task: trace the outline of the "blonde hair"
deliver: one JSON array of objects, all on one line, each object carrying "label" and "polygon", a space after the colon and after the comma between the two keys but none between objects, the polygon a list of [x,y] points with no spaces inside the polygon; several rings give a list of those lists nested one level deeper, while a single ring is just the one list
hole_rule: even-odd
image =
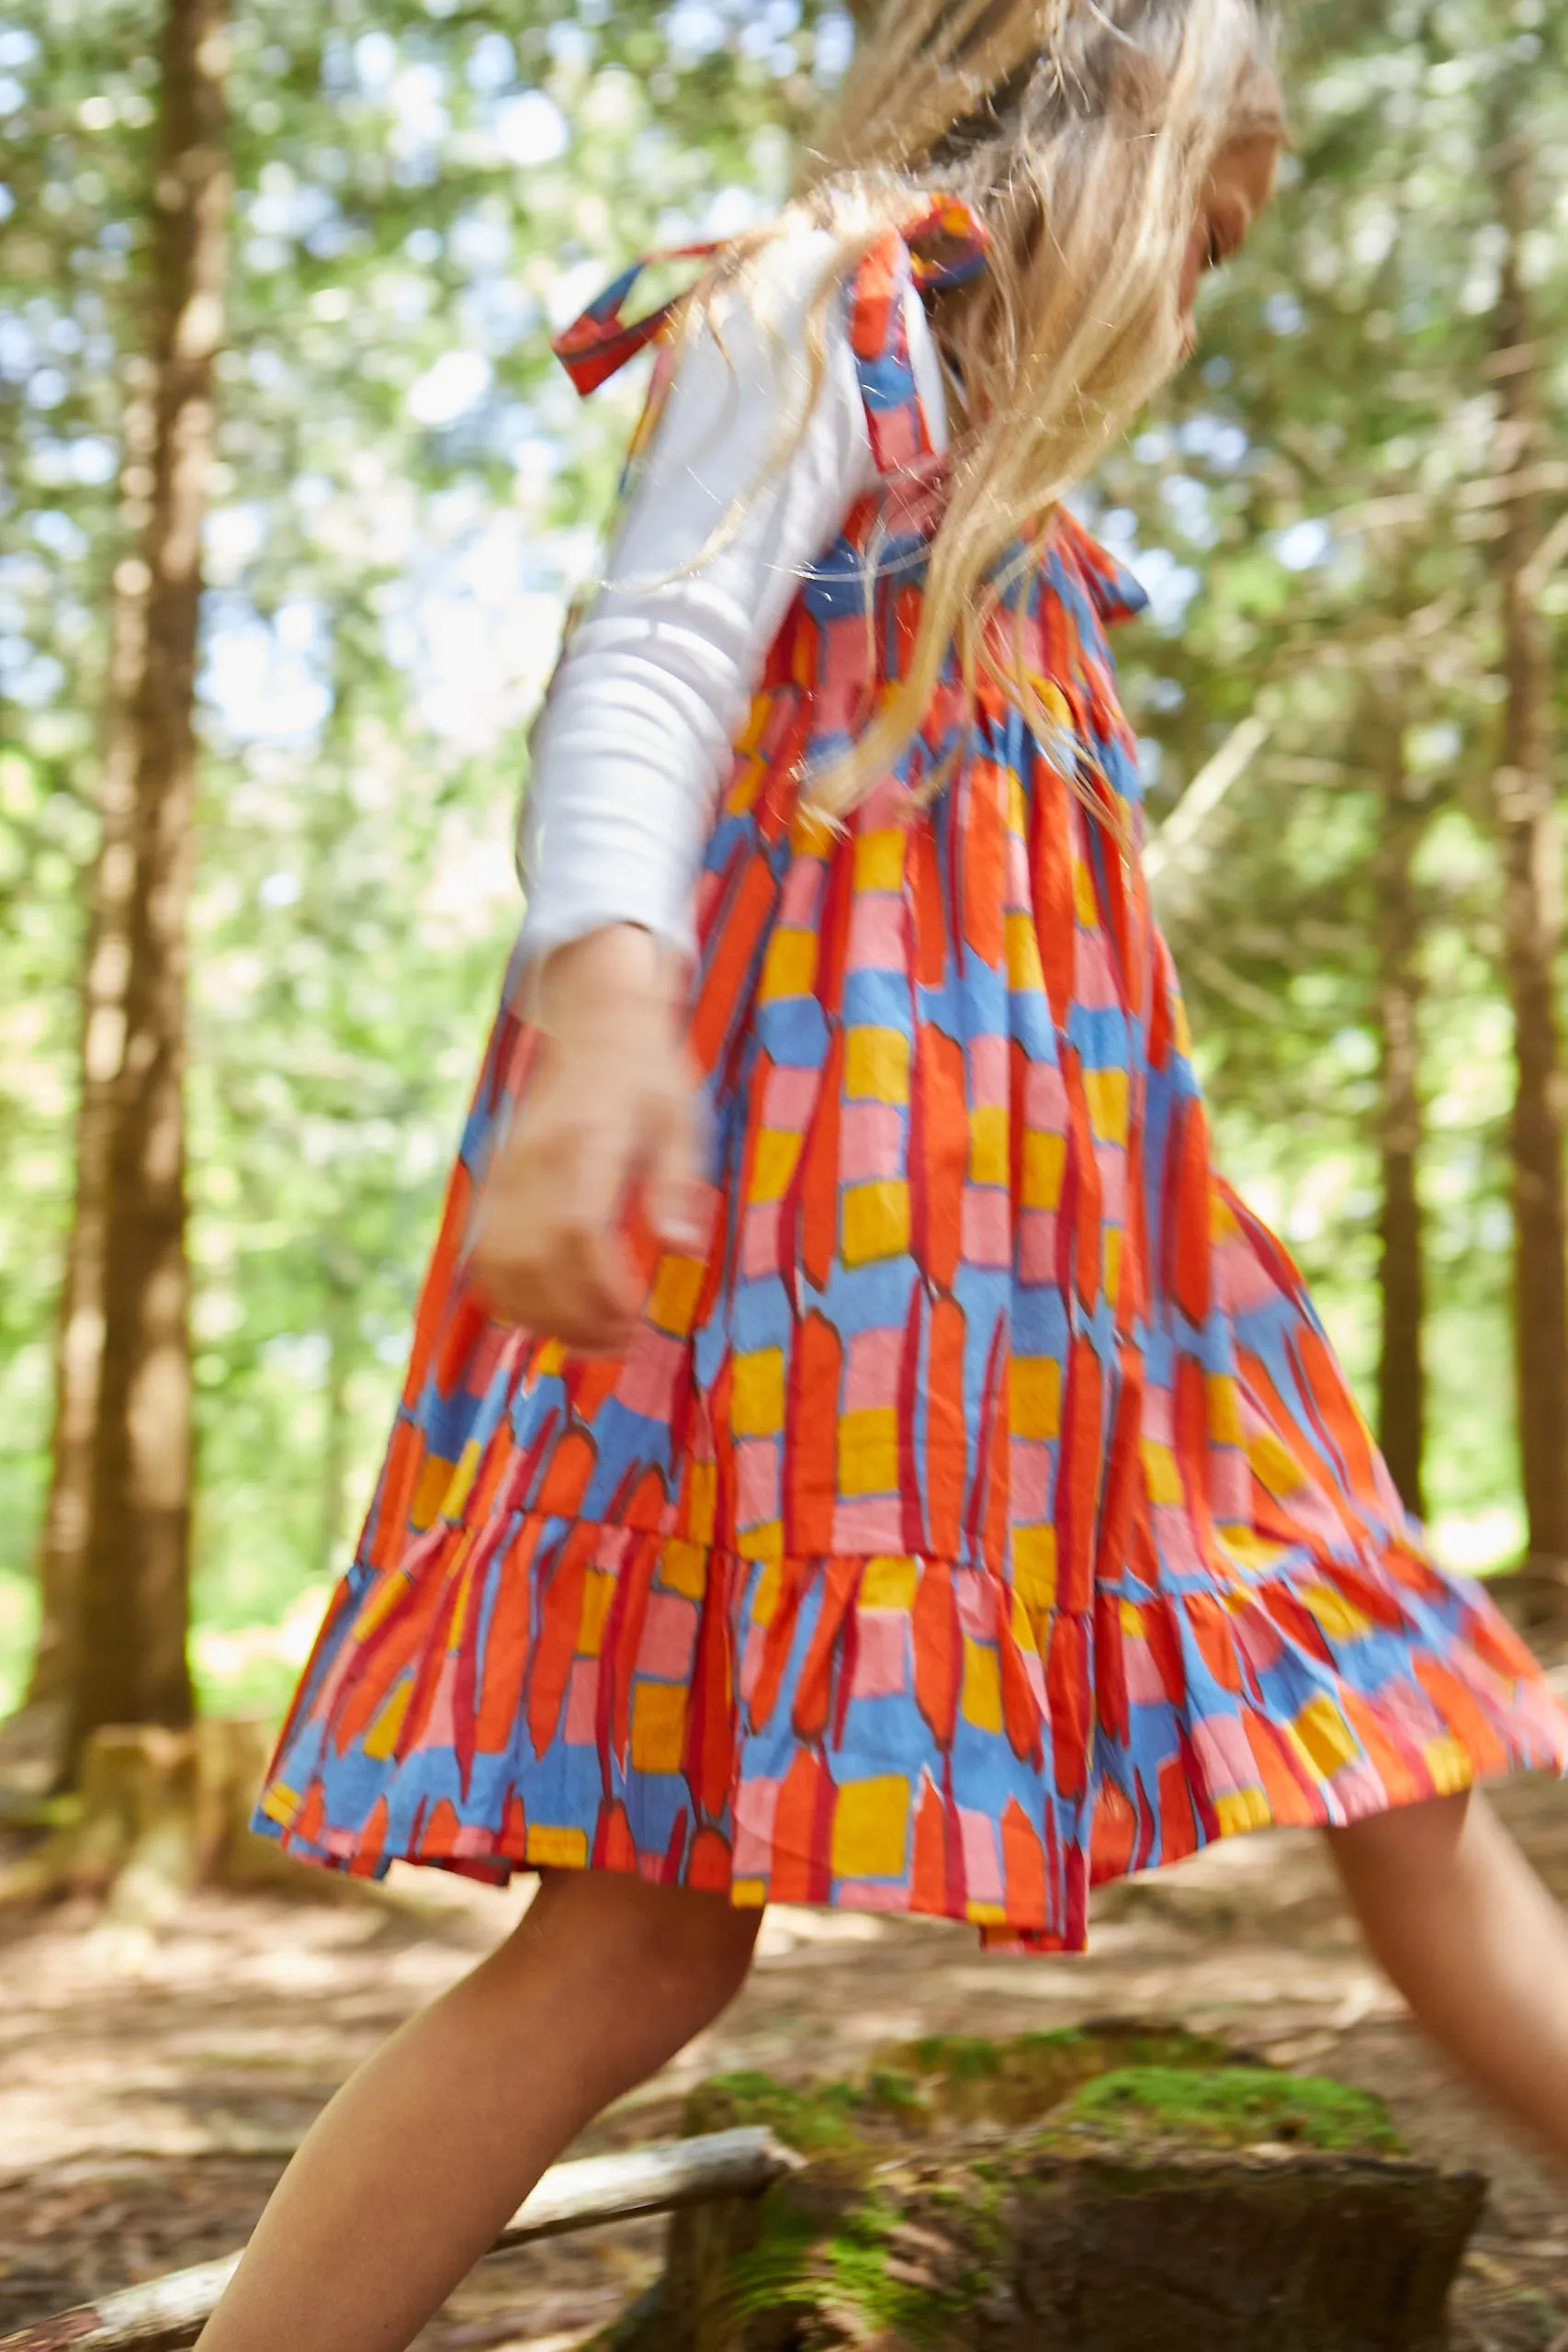
[{"label": "blonde hair", "polygon": [[[992,622],[1009,582],[998,568],[1083,477],[1185,356],[1177,289],[1204,190],[1219,154],[1240,140],[1280,128],[1268,37],[1256,0],[886,0],[805,171],[793,210],[840,232],[839,260],[820,295],[811,340],[813,374],[820,378],[822,326],[839,285],[888,226],[908,226],[926,193],[952,192],[966,201],[987,234],[987,267],[971,283],[936,299],[934,323],[957,389],[951,477],[944,511],[931,545],[920,621],[904,673],[849,753],[807,781],[812,802],[831,814],[848,811],[884,774],[919,727],[951,648],[970,686],[986,668],[1032,722],[1046,726],[1021,658],[998,663]],[[733,283],[761,240],[739,240],[697,307]]]}]

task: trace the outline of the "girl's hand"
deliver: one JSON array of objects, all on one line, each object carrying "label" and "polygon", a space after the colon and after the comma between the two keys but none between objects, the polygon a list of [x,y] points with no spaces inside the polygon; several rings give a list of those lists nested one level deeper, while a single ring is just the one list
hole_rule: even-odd
[{"label": "girl's hand", "polygon": [[645,1290],[625,1235],[626,1212],[635,1201],[665,1247],[700,1251],[707,1236],[699,1169],[700,1125],[694,1079],[680,1040],[666,956],[650,933],[616,924],[557,951],[540,976],[549,1045],[486,1181],[468,1262],[469,1277],[491,1315],[583,1352],[620,1353],[630,1344]]}]

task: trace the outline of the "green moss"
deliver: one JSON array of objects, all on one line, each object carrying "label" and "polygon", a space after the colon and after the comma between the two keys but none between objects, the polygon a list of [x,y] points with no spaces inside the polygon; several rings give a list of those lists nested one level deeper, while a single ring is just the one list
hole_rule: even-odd
[{"label": "green moss", "polygon": [[886,2066],[920,2077],[933,2119],[1014,2126],[1036,2121],[1072,2097],[1087,2082],[1111,2069],[1131,2065],[1211,2069],[1236,2063],[1226,2044],[1175,2028],[1145,2027],[1111,2021],[1099,2026],[1026,2034],[1003,2040],[967,2036],[931,2036],[883,2052]]},{"label": "green moss", "polygon": [[1053,2120],[1052,2134],[1087,2128],[1099,2135],[1166,2139],[1231,2147],[1280,2143],[1338,2153],[1396,2154],[1401,2145],[1382,2102],[1363,2091],[1320,2078],[1288,2075],[1259,2068],[1225,2067],[1202,2071],[1136,2064],[1110,2072],[1085,2084]]},{"label": "green moss", "polygon": [[951,2346],[955,2329],[993,2275],[987,2266],[974,2267],[980,2247],[964,2245],[965,2259],[951,2277],[918,2277],[928,2258],[928,2239],[922,2233],[919,2261],[894,2267],[909,2215],[887,2195],[875,2189],[848,2200],[831,2217],[784,2183],[763,2200],[758,2241],[730,2264],[725,2300],[738,2320],[814,2313],[859,2341],[868,2335],[889,2337],[916,2348]]},{"label": "green moss", "polygon": [[861,2140],[856,2119],[865,2095],[857,2085],[841,2081],[798,2089],[761,2072],[744,2071],[710,2078],[694,2090],[686,2103],[685,2128],[690,2134],[746,2126],[771,2129],[785,2144],[806,2154],[853,2149]]}]

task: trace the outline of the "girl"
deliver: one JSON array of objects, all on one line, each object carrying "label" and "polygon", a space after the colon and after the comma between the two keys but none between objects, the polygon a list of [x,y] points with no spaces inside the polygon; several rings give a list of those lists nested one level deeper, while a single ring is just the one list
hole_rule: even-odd
[{"label": "girl", "polygon": [[544,1884],[513,1939],[349,2083],[298,2155],[205,2337],[213,2352],[359,2352],[407,2344],[574,2132],[680,2049],[738,1990],[769,1899],[942,1914],[1036,1951],[1082,1948],[1090,1883],[1273,1822],[1323,1826],[1373,1948],[1443,2046],[1568,2157],[1568,1934],[1471,1785],[1506,1768],[1568,1764],[1568,1724],[1487,1600],[1437,1571],[1404,1514],[1286,1255],[1214,1176],[1175,980],[1140,878],[1138,784],[1104,631],[1141,600],[1060,501],[1189,348],[1198,278],[1236,247],[1271,188],[1280,103],[1252,0],[891,0],[784,221],[717,254],[683,307],[627,327],[619,286],[562,343],[584,390],[651,335],[662,345],[652,416],[604,590],[571,638],[538,731],[525,850],[530,907],[454,1180],[400,1415],[360,1555],[332,1608],[262,1799],[262,1821],[298,1855],[367,1873],[399,1857]]}]

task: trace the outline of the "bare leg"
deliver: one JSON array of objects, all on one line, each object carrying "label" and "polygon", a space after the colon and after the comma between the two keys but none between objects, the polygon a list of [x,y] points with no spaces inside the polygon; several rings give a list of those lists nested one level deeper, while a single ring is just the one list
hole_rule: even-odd
[{"label": "bare leg", "polygon": [[657,1887],[610,1873],[568,1873],[549,1878],[515,1934],[472,1973],[413,2019],[350,2079],[318,2120],[270,2201],[239,2271],[199,2341],[206,2352],[401,2352],[495,2237],[544,2170],[599,2109],[653,2073],[725,2007],[744,1981],[761,1914],[735,1911],[723,1897]]},{"label": "bare leg", "polygon": [[1330,1835],[1329,1845],[1371,1949],[1431,2038],[1484,2093],[1545,2140],[1560,2160],[1568,2165],[1568,1924],[1483,1796],[1443,1799],[1393,1812]]}]

